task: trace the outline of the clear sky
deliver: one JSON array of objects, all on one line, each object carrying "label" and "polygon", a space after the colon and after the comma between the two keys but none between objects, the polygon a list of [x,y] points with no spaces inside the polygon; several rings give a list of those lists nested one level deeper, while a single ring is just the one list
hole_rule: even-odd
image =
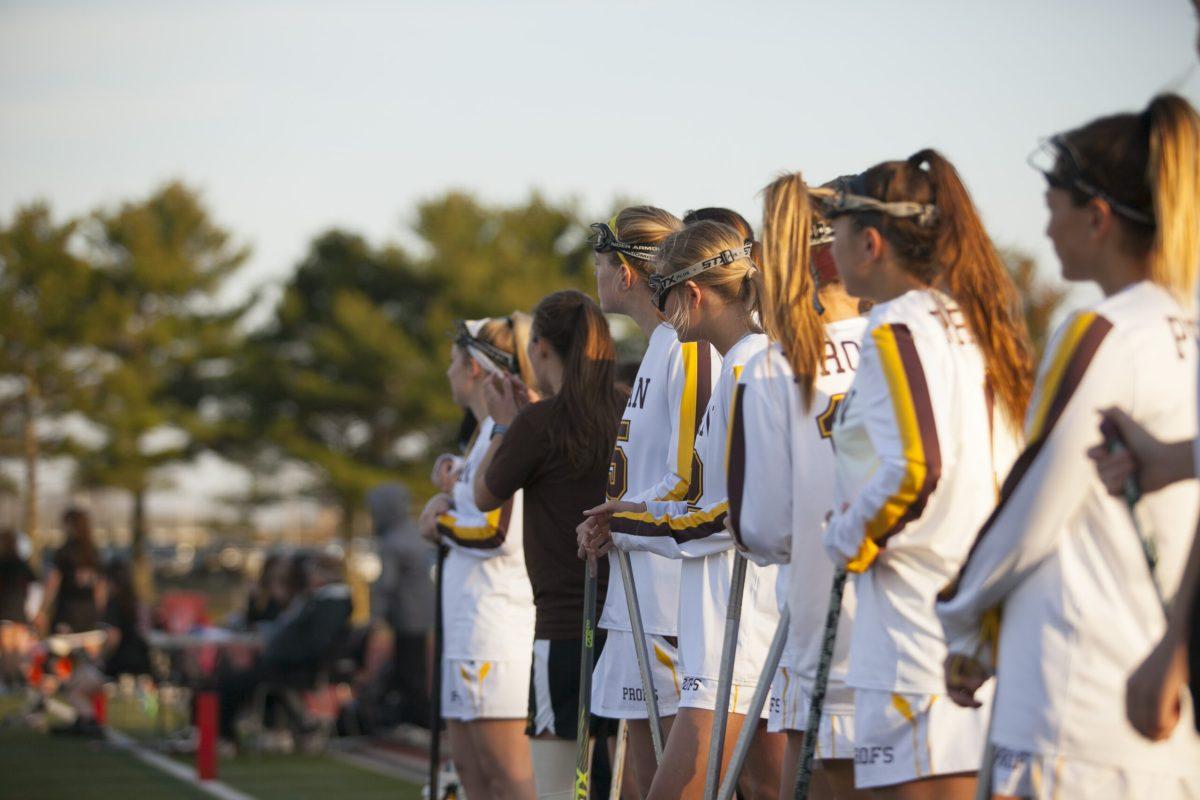
[{"label": "clear sky", "polygon": [[514,200],[536,187],[555,197],[577,196],[588,209],[602,209],[616,196],[635,197],[678,211],[707,204],[733,205],[755,221],[760,215],[757,192],[778,170],[799,169],[816,182],[933,144],[959,165],[997,241],[1034,248],[1048,271],[1056,269],[1042,236],[1041,180],[1024,163],[1039,137],[1109,111],[1142,107],[1154,92],[1172,86],[1200,99],[1193,10],[1187,0],[1005,0],[778,2],[337,2],[37,2],[0,2],[0,215],[38,196],[66,214],[146,193],[165,178],[180,177],[200,187],[217,218],[255,248],[241,281],[246,286],[285,277],[314,233],[337,223],[363,232],[376,241],[399,236],[416,200],[452,187],[474,189],[487,199]]},{"label": "clear sky", "polygon": [[64,215],[148,193],[158,183],[177,176],[199,187],[218,220],[255,248],[238,290],[284,279],[314,234],[334,224],[360,231],[376,242],[401,237],[415,201],[455,186],[497,201],[518,200],[535,188],[599,212],[616,197],[635,197],[678,212],[705,204],[731,205],[757,221],[760,188],[782,169],[799,169],[816,182],[935,145],[959,166],[996,241],[1033,250],[1048,275],[1058,270],[1043,236],[1042,180],[1024,162],[1039,138],[1110,111],[1142,108],[1155,92],[1171,87],[1200,102],[1195,15],[1188,0],[1021,0],[713,2],[326,2],[6,2],[0,0],[0,216],[8,218],[16,204],[43,197]]}]

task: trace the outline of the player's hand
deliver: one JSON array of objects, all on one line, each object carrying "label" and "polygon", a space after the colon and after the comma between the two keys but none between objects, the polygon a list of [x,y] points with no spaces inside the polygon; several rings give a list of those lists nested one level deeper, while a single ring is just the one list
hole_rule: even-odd
[{"label": "player's hand", "polygon": [[448,493],[452,492],[455,483],[461,470],[461,459],[449,453],[443,453],[436,459],[432,473],[432,482],[439,492]]},{"label": "player's hand", "polygon": [[437,529],[437,517],[453,508],[453,502],[449,495],[440,493],[431,498],[426,504],[418,520],[418,526],[420,534],[425,540],[435,543],[440,539]]},{"label": "player's hand", "polygon": [[961,707],[977,708],[982,705],[975,697],[976,693],[991,676],[991,673],[983,663],[974,657],[962,654],[950,653],[944,663],[947,692],[953,702]]},{"label": "player's hand", "polygon": [[576,529],[579,558],[598,557],[605,555],[612,549],[613,545],[610,529],[600,526],[594,518],[588,517]]},{"label": "player's hand", "polygon": [[533,388],[526,385],[518,375],[508,375],[508,381],[513,389],[514,396],[520,409],[532,403],[538,402],[541,398],[540,394]]},{"label": "player's hand", "polygon": [[1169,737],[1179,722],[1181,710],[1181,691],[1188,678],[1185,647],[1176,637],[1168,633],[1129,678],[1126,685],[1126,715],[1131,725],[1142,735],[1153,742]]},{"label": "player's hand", "polygon": [[635,503],[618,500],[610,500],[584,512],[585,517],[595,522],[596,526],[607,534],[613,514],[622,512],[631,513],[644,513],[646,509],[645,503]]},{"label": "player's hand", "polygon": [[1123,410],[1116,408],[1109,408],[1101,411],[1102,416],[1115,424],[1119,430],[1124,447],[1111,454],[1103,443],[1088,449],[1087,454],[1095,463],[1100,477],[1107,491],[1114,496],[1123,497],[1125,484],[1130,476],[1134,476],[1143,492],[1152,492],[1178,480],[1180,476],[1172,476],[1168,467],[1171,461],[1168,455],[1169,446],[1155,437]]},{"label": "player's hand", "polygon": [[484,400],[487,404],[487,414],[499,425],[510,425],[521,409],[524,402],[528,402],[525,395],[517,395],[515,384],[509,379],[497,375],[484,383]]}]

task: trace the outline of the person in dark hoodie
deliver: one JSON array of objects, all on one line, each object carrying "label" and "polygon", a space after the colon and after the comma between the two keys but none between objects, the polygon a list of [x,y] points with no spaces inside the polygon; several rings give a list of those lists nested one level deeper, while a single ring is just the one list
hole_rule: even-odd
[{"label": "person in dark hoodie", "polygon": [[434,588],[431,578],[432,555],[428,544],[422,540],[416,525],[410,515],[410,495],[407,488],[397,482],[379,485],[368,494],[367,504],[379,542],[381,574],[373,586],[372,606],[374,619],[387,623],[394,634],[392,688],[399,692],[401,699],[398,721],[428,726],[430,717],[430,702],[428,682],[428,651],[433,619]]},{"label": "person in dark hoodie", "polygon": [[220,705],[220,738],[231,743],[235,741],[235,721],[240,710],[251,700],[257,687],[266,682],[296,688],[311,686],[327,659],[333,654],[348,632],[352,606],[349,588],[345,581],[343,563],[339,556],[322,554],[306,560],[308,587],[304,594],[296,598],[278,618],[266,636],[263,653],[249,669],[223,672],[218,678],[217,688]]}]

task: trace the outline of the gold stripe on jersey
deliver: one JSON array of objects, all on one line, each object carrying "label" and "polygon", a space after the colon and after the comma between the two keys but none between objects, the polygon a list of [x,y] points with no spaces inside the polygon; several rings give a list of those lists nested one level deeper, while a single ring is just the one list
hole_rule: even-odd
[{"label": "gold stripe on jersey", "polygon": [[1072,362],[1072,357],[1082,340],[1098,317],[1095,312],[1084,312],[1077,315],[1069,324],[1055,352],[1051,363],[1039,388],[1038,395],[1026,427],[1026,441],[1035,441],[1044,434],[1049,413],[1054,399],[1058,394],[1068,367]]},{"label": "gold stripe on jersey", "polygon": [[678,423],[675,473],[682,477],[663,500],[682,500],[687,495],[690,481],[694,443],[694,433],[696,425],[697,407],[698,345],[694,341],[681,344],[681,352],[684,374],[684,386]]},{"label": "gold stripe on jersey", "polygon": [[683,500],[688,497],[693,477],[694,446],[695,434],[699,428],[700,416],[707,406],[711,380],[711,345],[706,341],[681,343],[681,351],[684,373],[684,385],[678,422],[675,473],[681,478],[662,500]]},{"label": "gold stripe on jersey", "polygon": [[501,507],[484,515],[485,524],[481,526],[468,526],[459,524],[457,517],[452,512],[439,515],[436,521],[438,532],[464,547],[481,548],[499,547],[506,537],[508,520],[511,509],[511,499]]},{"label": "gold stripe on jersey", "polygon": [[872,332],[884,376],[887,381],[907,466],[899,484],[892,494],[866,523],[863,541],[856,556],[847,565],[848,571],[861,572],[868,568],[887,539],[899,532],[909,521],[919,518],[926,502],[940,478],[940,449],[927,384],[911,334],[907,326],[899,323],[882,325]]},{"label": "gold stripe on jersey", "polygon": [[675,517],[668,515],[656,517],[648,512],[618,512],[613,515],[610,525],[612,532],[644,537],[669,536],[679,542],[693,541],[724,531],[725,527],[725,518],[728,511],[728,501],[722,501],[711,508],[699,510]]},{"label": "gold stripe on jersey", "polygon": [[938,595],[940,601],[947,602],[956,596],[962,578],[984,538],[993,527],[1043,448],[1070,400],[1081,383],[1094,357],[1113,326],[1110,321],[1094,312],[1082,312],[1069,322],[1049,367],[1034,389],[1033,411],[1030,415],[1027,426],[1026,446],[1011,468],[1001,488],[999,501],[979,531],[958,574]]}]

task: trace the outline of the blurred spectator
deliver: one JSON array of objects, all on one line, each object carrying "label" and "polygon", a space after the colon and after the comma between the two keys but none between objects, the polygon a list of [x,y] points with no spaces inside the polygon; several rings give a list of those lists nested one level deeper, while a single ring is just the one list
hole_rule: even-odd
[{"label": "blurred spectator", "polygon": [[220,698],[220,735],[225,741],[234,742],[236,716],[243,706],[251,700],[258,686],[268,682],[282,687],[301,689],[311,687],[320,671],[338,651],[347,634],[351,610],[350,591],[345,581],[343,564],[337,556],[323,554],[304,559],[309,588],[277,618],[267,635],[262,655],[247,669],[226,671],[219,675],[217,688]]},{"label": "blurred spectator", "polygon": [[28,612],[31,595],[36,594],[37,577],[25,559],[20,556],[16,533],[11,529],[5,529],[0,532],[0,682],[7,686],[17,685],[22,682],[20,663],[21,657],[27,648],[31,638]]},{"label": "blurred spectator", "polygon": [[428,727],[430,711],[428,676],[429,649],[432,626],[434,589],[430,574],[431,556],[428,544],[421,539],[418,529],[409,512],[410,496],[407,488],[395,482],[376,487],[368,494],[367,503],[379,544],[381,575],[374,585],[372,608],[376,618],[387,623],[394,634],[394,654],[391,688],[400,693],[399,721]]},{"label": "blurred spectator", "polygon": [[147,675],[151,672],[149,649],[143,632],[149,627],[150,611],[139,600],[135,589],[132,566],[126,558],[114,558],[108,564],[104,575],[108,598],[102,621],[98,626],[104,633],[103,641],[58,657],[71,667],[61,687],[65,699],[75,712],[75,718],[69,725],[52,729],[53,733],[91,737],[102,737],[102,730],[94,715],[93,698],[102,690],[105,682],[122,674]]},{"label": "blurred spectator", "polygon": [[[66,540],[53,557],[52,566],[47,576],[45,598],[37,621],[40,628],[50,632],[79,632],[98,629],[100,621],[100,610],[106,605],[106,586],[102,576],[100,557],[92,536],[90,521],[86,512],[77,508],[70,508],[64,514],[62,519]],[[51,625],[45,626],[48,618]]]},{"label": "blurred spectator", "polygon": [[245,628],[253,630],[261,623],[273,621],[282,613],[295,595],[291,561],[277,553],[267,556],[262,565],[258,581],[251,590],[244,617]]},{"label": "blurred spectator", "polygon": [[149,628],[149,609],[139,601],[134,586],[133,572],[130,562],[123,558],[115,558],[108,564],[107,577],[109,588],[109,598],[103,622],[107,635],[104,647],[103,672],[112,678],[122,674],[141,675],[150,674],[151,670],[148,646],[143,632]]}]

